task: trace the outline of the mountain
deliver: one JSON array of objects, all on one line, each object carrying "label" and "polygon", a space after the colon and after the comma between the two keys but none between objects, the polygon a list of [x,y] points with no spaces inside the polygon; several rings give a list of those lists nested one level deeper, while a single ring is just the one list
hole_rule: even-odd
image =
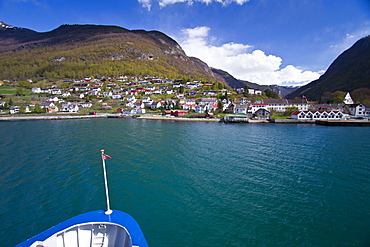
[{"label": "mountain", "polygon": [[116,26],[88,25],[63,25],[49,32],[42,33],[23,28],[19,28],[0,22],[0,79],[25,78],[43,78],[54,79],[69,78],[78,79],[88,76],[115,75],[151,75],[172,77],[195,78],[209,80],[215,80],[212,70],[199,59],[188,57],[177,42],[163,33],[156,31],[130,30]]},{"label": "mountain", "polygon": [[92,76],[129,75],[151,75],[175,78],[193,78],[223,82],[233,89],[247,87],[262,90],[271,89],[283,97],[296,88],[289,87],[260,85],[251,82],[236,79],[228,73],[222,70],[210,68],[207,64],[195,57],[188,57],[177,42],[163,33],[157,31],[131,30],[116,26],[92,25],[63,25],[51,31],[41,33],[29,29],[10,26],[0,21],[0,79],[37,79],[41,78],[54,79],[79,79]]},{"label": "mountain", "polygon": [[257,89],[263,91],[267,89],[269,89],[275,92],[281,97],[283,97],[297,89],[297,87],[290,87],[274,85],[261,85],[247,81],[241,80],[239,80],[235,78],[227,72],[219,69],[212,68],[213,73],[216,78],[220,81],[224,82],[230,87],[234,89],[239,88],[245,88],[246,85],[249,88]]},{"label": "mountain", "polygon": [[292,98],[305,96],[310,100],[320,100],[323,96],[337,91],[352,92],[357,89],[364,88],[370,88],[370,35],[359,40],[351,47],[338,56],[323,75],[317,80],[313,81],[310,83],[287,95],[286,98],[292,99]]}]

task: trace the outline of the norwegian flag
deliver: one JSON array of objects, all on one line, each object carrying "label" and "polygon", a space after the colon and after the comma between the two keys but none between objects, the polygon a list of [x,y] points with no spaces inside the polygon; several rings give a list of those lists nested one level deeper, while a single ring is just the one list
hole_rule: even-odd
[{"label": "norwegian flag", "polygon": [[110,159],[112,158],[108,155],[103,153],[102,154],[102,158],[103,160]]}]

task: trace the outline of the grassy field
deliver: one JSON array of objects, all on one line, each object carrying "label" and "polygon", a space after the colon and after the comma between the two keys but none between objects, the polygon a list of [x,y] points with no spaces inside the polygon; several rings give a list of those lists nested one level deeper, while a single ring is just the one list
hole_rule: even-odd
[{"label": "grassy field", "polygon": [[0,93],[1,95],[8,94],[15,94],[16,92],[16,88],[14,87],[1,86],[0,89]]},{"label": "grassy field", "polygon": [[[17,89],[18,89],[17,87],[1,86],[0,87],[0,95],[13,95],[17,94]],[[27,95],[28,93],[29,95],[31,91],[30,89],[22,88],[21,90],[22,94]]]},{"label": "grassy field", "polygon": [[289,115],[274,114],[273,114],[271,117],[273,119],[288,119],[292,117]]}]

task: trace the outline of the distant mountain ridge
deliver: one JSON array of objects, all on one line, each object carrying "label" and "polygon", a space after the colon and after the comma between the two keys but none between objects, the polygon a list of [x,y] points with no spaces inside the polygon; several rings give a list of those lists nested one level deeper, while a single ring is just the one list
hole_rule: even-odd
[{"label": "distant mountain ridge", "polygon": [[[110,75],[122,73],[135,74],[150,74],[155,75],[193,77],[215,80],[212,70],[203,62],[196,58],[188,57],[176,41],[164,34],[158,31],[130,30],[116,26],[88,25],[63,25],[51,31],[41,33],[27,29],[14,27],[1,22],[0,27],[0,77],[5,78],[23,77],[34,78],[40,77],[53,78],[72,78],[96,75]],[[18,71],[21,65],[22,70]]]},{"label": "distant mountain ridge", "polygon": [[370,35],[359,40],[351,47],[338,56],[323,75],[317,80],[313,81],[310,83],[287,95],[286,97],[290,99],[297,97],[301,97],[305,96],[310,100],[321,100],[321,97],[326,93],[332,93],[336,91],[351,92],[357,89],[364,88],[370,88]]},{"label": "distant mountain ridge", "polygon": [[283,97],[292,92],[296,90],[299,87],[292,87],[273,85],[261,85],[251,82],[243,80],[239,80],[235,78],[227,72],[220,69],[218,69],[212,68],[213,73],[217,79],[224,82],[229,86],[234,89],[241,88],[245,88],[245,86],[252,89],[257,89],[263,91],[267,89],[269,89],[275,92],[281,97]]}]

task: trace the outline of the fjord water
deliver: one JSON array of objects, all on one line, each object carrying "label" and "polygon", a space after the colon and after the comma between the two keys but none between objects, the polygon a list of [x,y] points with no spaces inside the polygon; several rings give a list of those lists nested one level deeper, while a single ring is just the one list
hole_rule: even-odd
[{"label": "fjord water", "polygon": [[105,198],[100,155],[100,148],[113,158],[106,161],[110,188],[112,208],[129,213],[138,221],[150,246],[349,246],[370,246],[370,127],[331,127],[311,125],[238,124],[170,122],[130,119],[88,119],[73,120],[0,122],[0,184],[0,236],[1,246],[13,246],[42,231],[62,221],[79,214],[105,208]]}]

